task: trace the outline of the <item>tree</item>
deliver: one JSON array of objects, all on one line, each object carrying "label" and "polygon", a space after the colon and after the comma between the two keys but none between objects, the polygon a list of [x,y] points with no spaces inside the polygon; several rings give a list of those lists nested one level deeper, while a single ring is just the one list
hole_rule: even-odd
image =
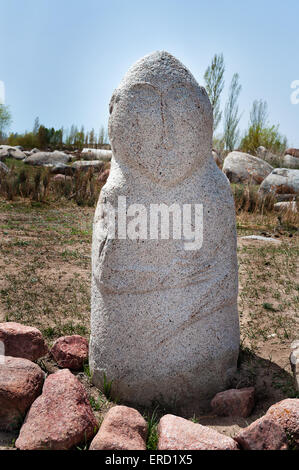
[{"label": "tree", "polygon": [[224,118],[224,136],[225,148],[230,151],[234,150],[235,147],[239,138],[239,133],[238,126],[240,121],[239,108],[237,102],[242,88],[239,82],[239,76],[236,72],[233,76],[230,86],[228,100],[225,107]]},{"label": "tree", "polygon": [[34,135],[38,135],[38,131],[40,126],[39,117],[36,117],[34,123],[33,129],[33,133]]},{"label": "tree", "polygon": [[12,120],[11,118],[11,114],[8,107],[3,104],[0,104],[0,139],[2,140],[4,137],[5,130],[8,128]]},{"label": "tree", "polygon": [[268,106],[266,101],[259,100],[255,100],[253,103],[252,108],[250,114],[250,126],[252,126],[255,128],[260,127],[261,129],[266,127],[268,119]]},{"label": "tree", "polygon": [[96,143],[95,132],[93,128],[92,129],[89,134],[89,142],[91,145],[95,145],[93,144]]},{"label": "tree", "polygon": [[215,54],[212,60],[211,64],[207,69],[204,75],[204,79],[206,84],[206,90],[210,99],[213,110],[214,127],[214,133],[217,128],[221,120],[222,114],[220,110],[220,100],[221,96],[224,86],[224,74],[225,70],[224,59],[223,54]]},{"label": "tree", "polygon": [[256,154],[258,147],[263,146],[268,150],[275,154],[282,154],[287,146],[287,138],[279,133],[279,126],[274,126],[276,125],[269,126],[268,121],[268,107],[266,101],[258,100],[254,100],[250,114],[249,127],[242,140],[241,145],[241,151]]},{"label": "tree", "polygon": [[40,149],[44,149],[48,146],[49,142],[49,132],[47,128],[45,126],[41,125],[40,126],[38,132],[37,138],[38,140],[38,148]]}]

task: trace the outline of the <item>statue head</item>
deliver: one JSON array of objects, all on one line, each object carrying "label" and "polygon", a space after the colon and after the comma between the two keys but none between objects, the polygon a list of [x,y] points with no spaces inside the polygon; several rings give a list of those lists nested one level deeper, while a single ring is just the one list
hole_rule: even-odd
[{"label": "statue head", "polygon": [[152,180],[168,186],[174,185],[187,177],[201,164],[211,156],[213,124],[212,109],[208,96],[204,88],[200,87],[190,72],[180,62],[167,52],[162,51],[153,53],[143,58],[131,67],[112,96],[110,103],[109,136],[114,156],[119,163],[123,163],[128,167],[139,171]]}]

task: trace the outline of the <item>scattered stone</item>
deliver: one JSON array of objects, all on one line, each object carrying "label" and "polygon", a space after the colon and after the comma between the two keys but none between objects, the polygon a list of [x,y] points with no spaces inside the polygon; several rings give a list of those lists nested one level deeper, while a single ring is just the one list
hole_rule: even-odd
[{"label": "scattered stone", "polygon": [[259,184],[270,174],[273,169],[273,167],[263,160],[248,154],[237,151],[233,151],[225,158],[223,166],[223,171],[226,175],[231,183],[244,183]]},{"label": "scattered stone", "polygon": [[41,392],[44,379],[44,374],[38,365],[26,359],[5,356],[5,360],[0,362],[0,429],[6,431],[10,431],[19,427],[23,421],[25,414],[31,405]]},{"label": "scattered stone", "polygon": [[286,399],[270,407],[265,416],[259,419],[243,430],[234,438],[241,446],[244,450],[285,450],[289,448],[299,448],[299,399]]},{"label": "scattered stone", "polygon": [[0,160],[2,160],[6,158],[12,158],[20,160],[23,160],[26,156],[19,146],[13,147],[14,146],[2,145],[0,147]]},{"label": "scattered stone", "polygon": [[51,170],[51,173],[54,174],[71,175],[69,176],[73,175],[74,171],[74,169],[69,165],[67,165],[62,163],[58,163],[54,165],[52,165],[50,166]]},{"label": "scattered stone", "polygon": [[283,158],[283,166],[287,168],[299,169],[299,158],[295,157],[291,155],[285,155]]},{"label": "scattered stone", "polygon": [[108,411],[101,426],[99,431],[93,440],[90,446],[90,450],[146,450],[147,424],[145,420],[137,410],[124,406],[115,406]]},{"label": "scattered stone", "polygon": [[26,157],[25,153],[18,148],[14,147],[14,148],[9,149],[9,156],[12,158],[19,160],[24,160]]},{"label": "scattered stone", "polygon": [[293,398],[295,399],[286,399],[275,404],[271,406],[267,412],[266,416],[274,422],[282,426],[286,433],[289,441],[292,445],[296,445],[299,450],[299,399]]},{"label": "scattered stone", "polygon": [[41,151],[37,148],[35,148],[30,151],[31,155],[36,154],[34,153],[38,153]]},{"label": "scattered stone", "polygon": [[0,341],[4,342],[5,351],[5,355],[9,356],[25,358],[31,361],[35,361],[48,353],[48,349],[45,343],[41,333],[37,328],[27,326],[13,322],[0,323]]},{"label": "scattered stone", "polygon": [[61,174],[57,174],[53,177],[53,181],[60,181],[64,182],[68,181],[72,181],[72,177],[67,175]]},{"label": "scattered stone", "polygon": [[102,171],[104,167],[104,163],[102,161],[96,160],[87,161],[85,160],[79,160],[72,163],[72,167],[77,170],[79,170],[88,171],[90,168],[97,172]]},{"label": "scattered stone", "polygon": [[299,158],[299,149],[292,148],[288,148],[285,152],[284,155],[290,155],[296,158]]},{"label": "scattered stone", "polygon": [[274,210],[278,212],[292,212],[297,213],[297,203],[293,201],[289,201],[287,202],[279,202],[274,204]]},{"label": "scattered stone", "polygon": [[50,165],[54,166],[55,164],[60,163],[66,164],[67,163],[71,160],[71,156],[64,153],[64,152],[55,151],[53,152],[37,152],[31,155],[24,160],[24,163],[32,165],[41,166]]},{"label": "scattered stone", "polygon": [[93,160],[100,160],[104,162],[112,161],[111,160],[112,156],[112,152],[111,150],[99,149],[94,149],[84,148],[82,151],[82,155],[86,158],[84,159],[89,158]]},{"label": "scattered stone", "polygon": [[250,235],[248,236],[244,236],[240,238],[243,240],[253,240],[266,242],[275,243],[280,243],[280,240],[274,238],[261,236],[257,235]]},{"label": "scattered stone", "polygon": [[234,439],[236,440],[243,450],[288,450],[288,442],[286,434],[282,426],[265,417],[262,417],[240,432]]},{"label": "scattered stone", "polygon": [[83,337],[79,335],[73,335],[71,336],[66,336],[58,338],[55,342],[51,350],[51,354],[57,363],[60,367],[67,368],[75,370],[82,370],[84,362],[88,359],[88,341]]},{"label": "scattered stone", "polygon": [[219,393],[215,396],[211,402],[211,406],[214,413],[219,416],[238,416],[246,418],[246,417],[250,416],[255,403],[254,395],[255,391],[254,387],[250,387],[248,388],[227,390]]},{"label": "scattered stone", "polygon": [[[93,383],[103,390],[104,372],[108,380],[113,380],[111,395],[127,404],[150,406],[153,400],[169,404],[176,413],[192,416],[206,406],[217,392],[224,389],[236,370],[240,339],[237,304],[238,277],[237,272],[235,213],[233,197],[227,179],[214,163],[212,156],[212,108],[205,89],[199,86],[189,71],[176,59],[166,52],[156,52],[140,60],[129,70],[111,99],[109,125],[113,155],[110,176],[102,189],[95,215],[93,235],[92,319],[91,323],[90,364]],[[154,239],[109,238],[102,203],[109,203],[117,212],[118,196],[126,196],[126,208],[141,203],[149,215],[153,203],[164,203],[167,209],[175,203],[181,212],[184,205],[191,202],[203,204],[203,224],[196,222],[204,231],[202,249],[200,240],[189,236],[191,246],[186,239]]]},{"label": "scattered stone", "polygon": [[222,434],[210,428],[173,415],[166,415],[161,418],[158,427],[158,450],[238,450],[238,445],[233,439]]},{"label": "scattered stone", "polygon": [[68,450],[75,446],[85,442],[92,438],[98,426],[86,393],[84,387],[72,373],[68,370],[64,369],[48,376],[44,384],[42,395],[38,397],[30,408],[15,445],[18,449],[25,450]]},{"label": "scattered stone", "polygon": [[264,194],[270,193],[287,194],[295,194],[299,193],[299,170],[293,169],[280,168],[276,168],[267,177],[260,186],[259,191]]}]

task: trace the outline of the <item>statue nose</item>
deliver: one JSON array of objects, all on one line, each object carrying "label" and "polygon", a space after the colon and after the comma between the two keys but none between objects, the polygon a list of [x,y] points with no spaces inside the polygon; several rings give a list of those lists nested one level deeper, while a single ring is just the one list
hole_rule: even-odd
[{"label": "statue nose", "polygon": [[174,122],[172,114],[162,95],[161,100],[161,109],[162,131],[162,146],[167,150],[169,150],[173,148],[174,144]]}]

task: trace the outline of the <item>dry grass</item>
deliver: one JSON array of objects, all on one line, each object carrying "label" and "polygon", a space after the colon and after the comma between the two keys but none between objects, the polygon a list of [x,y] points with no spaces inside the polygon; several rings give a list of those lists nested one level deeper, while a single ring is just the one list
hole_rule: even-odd
[{"label": "dry grass", "polygon": [[[15,202],[0,199],[0,321],[16,321],[38,327],[42,331],[50,346],[57,337],[67,334],[81,334],[88,338],[90,315],[90,274],[92,221],[95,207],[79,206],[66,199],[51,204],[31,201],[18,198]],[[238,253],[240,287],[239,306],[242,345],[238,373],[232,385],[238,387],[252,385],[256,386],[258,403],[249,422],[262,415],[271,404],[286,397],[295,396],[288,359],[290,344],[295,337],[299,338],[298,318],[299,300],[298,253],[298,215],[288,211],[279,215],[272,210],[272,202],[252,205],[255,196],[248,195],[249,202],[239,191],[239,200],[244,209],[237,208],[237,225],[239,238],[244,235],[255,234],[277,237],[278,244],[238,241]],[[230,435],[248,423],[243,420],[216,419],[210,416],[196,418],[201,422]],[[87,385],[93,407],[100,417],[111,406],[98,391]],[[83,382],[87,380],[84,374],[80,378]],[[48,371],[55,367],[47,364]],[[244,210],[245,203],[250,205]]]}]

